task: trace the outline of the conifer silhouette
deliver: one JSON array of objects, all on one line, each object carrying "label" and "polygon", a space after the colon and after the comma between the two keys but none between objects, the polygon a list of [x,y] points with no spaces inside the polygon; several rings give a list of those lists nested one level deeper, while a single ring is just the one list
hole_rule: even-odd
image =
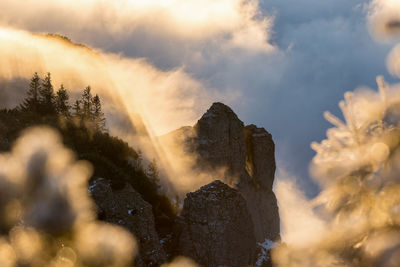
[{"label": "conifer silhouette", "polygon": [[20,106],[20,108],[24,111],[28,111],[37,112],[39,107],[40,97],[40,91],[41,87],[40,83],[40,79],[37,73],[36,71],[30,81],[29,88],[27,92],[27,97]]},{"label": "conifer silhouette", "polygon": [[82,113],[81,102],[80,100],[76,100],[73,106],[73,116],[77,118],[82,119]]},{"label": "conifer silhouette", "polygon": [[92,99],[91,88],[92,87],[88,86],[84,89],[81,99],[82,107],[82,116],[84,120],[86,120],[90,121],[93,119],[92,112],[92,104],[93,100]]},{"label": "conifer silhouette", "polygon": [[49,71],[44,79],[43,79],[41,87],[39,91],[40,95],[40,99],[42,112],[47,113],[54,113],[55,111],[55,96],[53,87],[51,79],[51,75]]},{"label": "conifer silhouette", "polygon": [[62,84],[61,86],[57,92],[55,98],[55,102],[56,110],[59,115],[62,115],[68,118],[71,116],[70,111],[70,106],[68,102],[69,98],[68,92],[67,91]]},{"label": "conifer silhouette", "polygon": [[93,113],[92,115],[95,128],[98,131],[104,131],[105,129],[105,119],[103,111],[102,113],[101,102],[99,97],[97,94],[93,97],[92,101]]}]

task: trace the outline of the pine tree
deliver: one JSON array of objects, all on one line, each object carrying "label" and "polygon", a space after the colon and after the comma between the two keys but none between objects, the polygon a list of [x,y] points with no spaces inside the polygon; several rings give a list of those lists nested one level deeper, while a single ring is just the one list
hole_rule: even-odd
[{"label": "pine tree", "polygon": [[82,119],[82,113],[81,102],[80,100],[76,100],[73,106],[73,113],[74,117],[81,119]]},{"label": "pine tree", "polygon": [[57,92],[56,94],[55,101],[56,110],[59,115],[62,115],[66,117],[66,118],[70,118],[71,114],[70,113],[70,106],[68,102],[69,98],[68,92],[67,91],[62,84],[61,86]]},{"label": "pine tree", "polygon": [[96,130],[99,131],[104,131],[105,129],[105,119],[103,111],[102,113],[101,102],[99,97],[97,94],[93,97],[92,101],[93,113],[92,113],[94,125]]},{"label": "pine tree", "polygon": [[51,80],[51,74],[47,73],[46,77],[42,80],[42,85],[39,91],[40,95],[40,99],[42,111],[45,113],[54,113],[55,111],[55,98],[53,86]]},{"label": "pine tree", "polygon": [[84,89],[81,99],[82,107],[82,115],[85,120],[91,121],[93,116],[92,111],[92,99],[91,88],[92,87],[88,86]]},{"label": "pine tree", "polygon": [[22,110],[27,111],[31,111],[36,112],[38,111],[39,103],[39,93],[41,88],[40,83],[40,79],[36,71],[30,81],[30,83],[29,88],[27,92],[28,97],[24,100],[20,107]]}]

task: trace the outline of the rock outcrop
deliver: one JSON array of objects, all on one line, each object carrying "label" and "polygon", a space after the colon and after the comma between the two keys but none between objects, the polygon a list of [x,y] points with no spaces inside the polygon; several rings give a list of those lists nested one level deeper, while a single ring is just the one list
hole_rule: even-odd
[{"label": "rock outcrop", "polygon": [[[204,186],[192,193],[188,193],[174,229],[170,234],[172,253],[168,250],[169,255],[183,255],[193,259],[202,266],[259,266],[269,263],[266,251],[263,260],[259,244],[279,240],[280,225],[277,201],[272,189],[275,172],[274,143],[271,136],[265,129],[250,125],[246,126],[229,107],[221,103],[214,103],[193,127],[187,126],[170,133],[167,137],[170,145],[183,147],[184,154],[191,155],[194,161],[190,161],[191,167],[198,172],[220,179]],[[151,206],[129,185],[111,185],[106,179],[98,178],[91,185],[89,189],[99,209],[99,216],[102,220],[123,226],[129,230],[136,236],[140,249],[135,266],[158,266],[166,261],[167,255],[162,247],[154,225],[154,217]]]},{"label": "rock outcrop", "polygon": [[276,167],[275,162],[274,154],[275,150],[275,146],[271,135],[263,128],[258,128],[254,125],[247,125],[244,129],[246,144],[246,169],[248,174],[252,177],[255,182],[260,184],[261,187],[269,189],[272,189]]},{"label": "rock outcrop", "polygon": [[128,184],[113,190],[110,182],[103,178],[98,178],[93,181],[89,187],[89,191],[98,208],[98,216],[101,220],[121,226],[132,232],[135,236],[139,246],[139,253],[136,258],[136,266],[158,266],[166,262],[166,255],[160,244],[159,238],[154,225],[154,218],[151,205],[142,199],[140,195]]},{"label": "rock outcrop", "polygon": [[192,168],[211,173],[215,173],[222,168],[226,170],[223,177],[217,177],[227,184],[235,186],[241,192],[245,199],[254,224],[255,235],[257,242],[263,242],[267,239],[272,240],[279,240],[280,225],[277,201],[272,189],[275,171],[274,144],[272,137],[264,128],[258,128],[254,125],[246,126],[229,107],[221,103],[214,103],[210,108],[193,127],[186,126],[171,133],[167,138],[175,138],[175,142],[184,147],[184,151],[193,154],[197,161]]},{"label": "rock outcrop", "polygon": [[253,265],[256,252],[256,241],[254,235],[253,223],[247,209],[246,201],[239,192],[218,180],[217,180],[207,185],[202,187],[198,191],[187,194],[181,214],[178,221],[179,232],[178,236],[179,248],[179,253],[193,259],[202,266],[222,266],[239,267]]},{"label": "rock outcrop", "polygon": [[226,105],[219,103],[214,103],[211,107],[202,117],[193,128],[195,133],[194,141],[195,152],[197,152],[200,157],[198,162],[198,166],[209,165],[210,168],[227,167],[227,171],[225,174],[224,180],[228,182],[232,182],[236,175],[246,174],[244,169],[246,157],[246,145],[244,133],[244,126],[243,122],[239,120],[236,114]]}]

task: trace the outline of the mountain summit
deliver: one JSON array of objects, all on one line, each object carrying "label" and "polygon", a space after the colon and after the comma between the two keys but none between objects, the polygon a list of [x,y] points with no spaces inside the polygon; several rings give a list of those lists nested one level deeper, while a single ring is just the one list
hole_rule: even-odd
[{"label": "mountain summit", "polygon": [[222,177],[215,177],[237,189],[242,194],[246,201],[248,210],[254,225],[254,232],[257,242],[263,242],[267,239],[277,241],[280,237],[280,222],[276,197],[272,189],[276,167],[274,153],[275,148],[271,134],[264,129],[253,125],[246,126],[227,105],[217,102],[212,105],[193,127],[184,127],[169,134],[168,138],[172,137],[175,141],[175,145],[181,145],[188,154],[193,154],[196,159],[193,169],[217,173],[217,170],[224,169]]}]

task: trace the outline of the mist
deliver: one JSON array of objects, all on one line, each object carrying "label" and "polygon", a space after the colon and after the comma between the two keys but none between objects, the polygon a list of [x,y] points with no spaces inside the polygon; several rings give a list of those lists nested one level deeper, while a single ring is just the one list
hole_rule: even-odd
[{"label": "mist", "polygon": [[12,87],[16,81],[28,81],[34,72],[39,72],[42,76],[47,72],[52,73],[54,87],[58,88],[63,84],[76,97],[88,84],[105,100],[104,111],[107,116],[108,126],[111,134],[121,137],[143,152],[146,160],[157,159],[160,163],[165,190],[172,196],[192,191],[209,182],[215,175],[207,172],[203,173],[192,170],[194,156],[185,155],[179,145],[166,142],[161,143],[157,136],[179,128],[183,125],[193,125],[200,115],[214,100],[222,97],[227,100],[235,98],[235,91],[225,96],[204,86],[181,69],[172,70],[167,72],[159,70],[143,59],[132,59],[74,43],[58,35],[33,34],[25,31],[2,27],[0,31],[0,55],[3,59],[3,63],[0,69],[0,77],[6,86],[2,90],[4,94],[10,96],[2,100],[4,106],[13,107],[25,97],[25,90],[17,90],[23,86]]},{"label": "mist", "polygon": [[[99,34],[105,37],[109,34],[114,37],[123,39],[137,31],[147,30],[159,34],[190,40],[209,40],[215,38],[221,39],[227,47],[236,47],[259,51],[268,51],[274,48],[269,42],[269,31],[272,24],[272,18],[260,16],[258,8],[258,1],[250,1],[238,0],[232,1],[222,0],[205,2],[196,0],[185,1],[177,0],[170,0],[161,2],[153,0],[147,1],[140,0],[136,1],[123,0],[117,1],[99,1],[88,0],[76,2],[70,1],[42,1],[39,5],[34,1],[26,1],[22,10],[21,3],[7,0],[0,4],[1,15],[3,24],[28,29],[32,31],[42,31],[71,33],[73,38],[81,39],[88,34],[90,39]],[[49,15],[49,10],[57,10],[57,15]],[[65,23],[66,20],[72,23]]]},{"label": "mist", "polygon": [[[295,210],[304,210],[306,215],[306,223],[316,229],[318,234],[303,238],[298,234],[305,233],[293,227],[290,223],[295,221],[296,217],[286,218],[283,223],[287,233],[283,237],[288,243],[277,248],[273,253],[274,262],[280,266],[397,266],[399,258],[398,229],[398,191],[399,119],[398,113],[400,88],[398,84],[388,84],[381,75],[376,80],[378,87],[375,91],[368,88],[360,88],[352,92],[346,92],[343,99],[339,104],[343,120],[329,112],[325,112],[324,116],[334,127],[327,130],[325,139],[319,143],[313,142],[310,146],[317,152],[310,165],[310,172],[322,189],[318,196],[311,201],[306,200],[302,194],[286,184],[278,184],[278,196],[281,191],[281,209],[288,211],[288,206]],[[373,1],[370,6],[369,19],[372,34],[379,40],[386,41],[390,38],[395,39],[398,32],[394,23],[398,18],[398,3],[389,1]],[[397,45],[387,57],[387,66],[391,74],[398,77],[397,70]],[[294,193],[300,201],[293,203],[283,191]],[[293,242],[292,235],[300,237]]]},{"label": "mist", "polygon": [[[2,24],[32,32],[57,33],[65,35],[76,42],[130,59],[143,59],[156,69],[166,73],[180,70],[205,88],[198,91],[204,98],[210,91],[214,101],[220,101],[230,105],[245,122],[262,125],[272,133],[277,144],[278,163],[289,172],[301,177],[299,181],[308,196],[315,196],[319,190],[308,174],[308,164],[314,155],[309,146],[310,142],[324,139],[324,130],[328,125],[321,114],[328,109],[338,113],[337,104],[345,92],[359,86],[374,86],[376,75],[387,75],[385,57],[393,46],[386,42],[375,42],[370,35],[371,30],[369,0],[327,1],[323,3],[313,0],[284,2],[271,0],[253,1],[213,1],[204,6],[198,1],[168,1],[162,4],[157,1],[85,1],[76,8],[77,4],[70,1],[44,2],[38,5],[30,1],[24,2],[23,12],[19,8],[20,3],[13,1],[2,1],[3,9]],[[203,108],[198,108],[193,118],[198,118],[213,101],[209,101]],[[194,119],[173,125],[192,125]],[[240,44],[234,41],[238,39],[243,40]],[[315,105],[308,105],[311,100]]]},{"label": "mist", "polygon": [[[279,171],[275,187],[280,205],[283,229],[282,239],[288,245],[279,247],[272,254],[277,266],[357,266],[393,266],[399,256],[396,230],[398,226],[397,198],[398,124],[399,87],[395,79],[400,77],[399,13],[400,6],[397,0],[349,1],[305,1],[301,3],[274,1],[164,1],[86,1],[80,2],[64,1],[24,2],[24,8],[16,1],[1,1],[0,6],[0,56],[3,60],[0,71],[3,86],[0,92],[2,106],[13,107],[23,96],[16,85],[27,81],[36,70],[42,75],[51,71],[56,89],[63,83],[74,95],[89,85],[106,100],[105,111],[111,132],[144,150],[147,158],[156,158],[161,162],[168,186],[181,193],[191,191],[208,182],[213,173],[193,173],[190,167],[196,159],[184,157],[176,146],[161,145],[157,137],[185,125],[193,125],[212,102],[221,101],[232,106],[244,121],[261,125],[271,131],[276,142]],[[128,124],[144,126],[144,136],[127,132]],[[47,32],[61,34],[71,38],[72,42],[56,36],[47,36]],[[121,122],[121,118],[128,118],[127,124]],[[377,81],[377,90],[370,89]],[[330,122],[334,127],[325,131]],[[179,160],[170,155],[182,155]]]}]

